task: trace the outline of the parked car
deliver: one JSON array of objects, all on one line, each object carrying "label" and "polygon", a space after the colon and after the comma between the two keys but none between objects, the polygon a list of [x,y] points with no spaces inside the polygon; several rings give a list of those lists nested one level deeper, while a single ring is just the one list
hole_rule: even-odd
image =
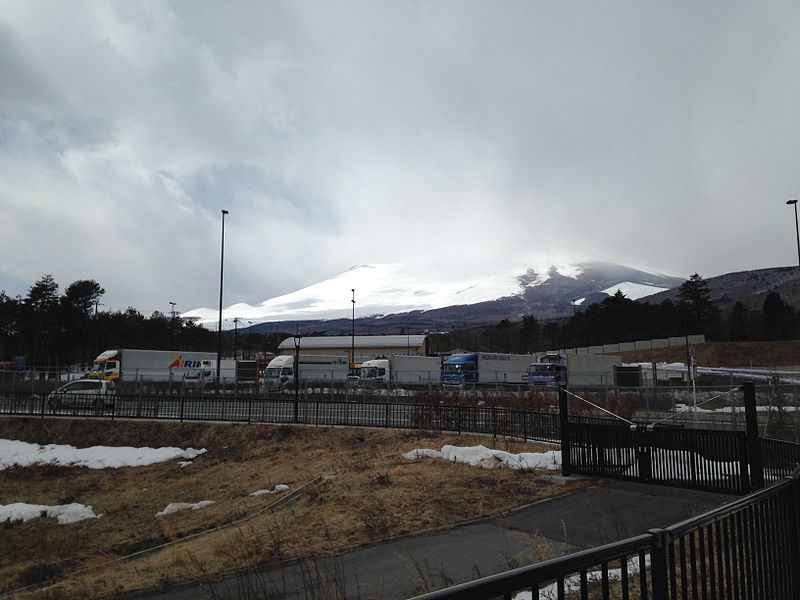
[{"label": "parked car", "polygon": [[116,393],[115,381],[95,379],[80,379],[65,384],[48,394],[47,399],[48,406],[53,410],[57,410],[61,408],[93,408],[97,410],[113,406]]}]

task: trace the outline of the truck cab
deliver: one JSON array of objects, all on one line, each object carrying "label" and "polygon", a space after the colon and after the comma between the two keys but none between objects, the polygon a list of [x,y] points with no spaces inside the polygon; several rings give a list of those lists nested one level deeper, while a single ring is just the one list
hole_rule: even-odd
[{"label": "truck cab", "polygon": [[561,386],[567,384],[567,369],[565,365],[550,363],[533,363],[529,366],[528,373],[528,383],[535,386],[540,385],[552,385]]},{"label": "truck cab", "polygon": [[440,380],[445,385],[461,385],[469,383],[477,383],[478,379],[477,357],[477,353],[468,353],[464,354],[454,354],[446,358],[442,364]]},{"label": "truck cab", "polygon": [[102,353],[94,360],[92,368],[85,376],[86,378],[112,381],[116,381],[120,379],[120,353],[116,350],[109,350]]},{"label": "truck cab", "polygon": [[390,367],[388,359],[371,359],[363,362],[360,367],[358,377],[359,385],[373,385],[379,382],[386,382],[390,380]]},{"label": "truck cab", "polygon": [[284,389],[293,386],[294,374],[294,358],[291,356],[277,356],[268,363],[262,374],[262,382],[266,388],[271,390]]}]

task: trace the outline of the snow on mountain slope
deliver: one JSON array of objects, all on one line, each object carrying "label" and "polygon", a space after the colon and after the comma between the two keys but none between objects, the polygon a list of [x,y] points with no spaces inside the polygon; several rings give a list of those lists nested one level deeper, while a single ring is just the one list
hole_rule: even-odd
[{"label": "snow on mountain slope", "polygon": [[[575,299],[589,296],[596,302],[599,294],[612,295],[619,289],[630,299],[638,299],[664,290],[678,284],[679,280],[609,263],[557,263],[542,259],[505,264],[501,268],[495,263],[460,265],[444,256],[433,259],[418,258],[409,262],[358,265],[332,278],[268,300],[256,305],[235,304],[223,310],[223,328],[233,328],[233,318],[254,323],[351,318],[353,309],[352,298],[355,289],[355,316],[359,318],[438,309],[512,298],[525,299],[527,310],[538,313],[537,303],[551,310],[562,304],[561,313],[570,315],[579,303]],[[218,321],[218,309],[198,308],[181,315],[213,327]]]},{"label": "snow on mountain slope", "polygon": [[628,299],[635,300],[665,291],[669,288],[655,286],[647,284],[625,281],[605,289],[602,291],[610,296],[615,294],[617,291],[621,291]]},{"label": "snow on mountain slope", "polygon": [[[353,308],[351,290],[355,290],[356,316],[361,317],[440,308],[449,306],[474,304],[520,293],[523,288],[539,285],[547,281],[553,271],[568,277],[576,277],[581,268],[571,265],[553,266],[542,264],[534,271],[528,269],[529,277],[519,277],[524,268],[515,266],[500,270],[495,266],[488,268],[450,272],[440,258],[437,262],[370,264],[356,266],[332,278],[284,295],[269,299],[257,305],[240,303],[224,308],[223,319],[237,318],[255,323],[272,321],[321,320],[351,317]],[[218,323],[218,309],[199,308],[183,313],[182,317],[208,324]],[[224,323],[223,328],[234,327],[229,323]]]}]

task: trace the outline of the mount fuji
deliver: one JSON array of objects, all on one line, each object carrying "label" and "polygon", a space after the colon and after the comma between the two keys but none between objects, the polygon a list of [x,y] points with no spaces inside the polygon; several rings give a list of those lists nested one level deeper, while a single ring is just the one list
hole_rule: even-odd
[{"label": "mount fuji", "polygon": [[[522,315],[533,314],[539,320],[566,317],[580,306],[597,302],[620,291],[629,299],[637,299],[668,290],[681,284],[683,279],[613,264],[598,262],[553,264],[542,261],[531,267],[450,268],[440,262],[392,263],[358,265],[341,274],[290,293],[269,299],[255,305],[240,303],[223,309],[224,328],[233,328],[233,319],[253,324],[253,331],[286,330],[279,324],[291,321],[297,327],[325,321],[327,330],[342,328],[346,333],[354,310],[362,332],[365,328],[364,321],[374,323],[374,333],[405,327],[448,328],[496,323],[501,319],[518,320]],[[217,309],[199,308],[181,314],[182,318],[210,326],[217,324],[219,314]]]}]

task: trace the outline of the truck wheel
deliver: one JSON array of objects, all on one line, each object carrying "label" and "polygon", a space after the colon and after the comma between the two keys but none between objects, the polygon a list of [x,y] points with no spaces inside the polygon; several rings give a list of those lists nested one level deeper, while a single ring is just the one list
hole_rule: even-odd
[{"label": "truck wheel", "polygon": [[60,409],[61,407],[61,403],[57,398],[53,398],[48,401],[48,405],[51,410],[56,411]]},{"label": "truck wheel", "polygon": [[103,410],[104,406],[104,402],[102,398],[97,398],[94,403],[94,408],[96,412],[100,412]]}]

